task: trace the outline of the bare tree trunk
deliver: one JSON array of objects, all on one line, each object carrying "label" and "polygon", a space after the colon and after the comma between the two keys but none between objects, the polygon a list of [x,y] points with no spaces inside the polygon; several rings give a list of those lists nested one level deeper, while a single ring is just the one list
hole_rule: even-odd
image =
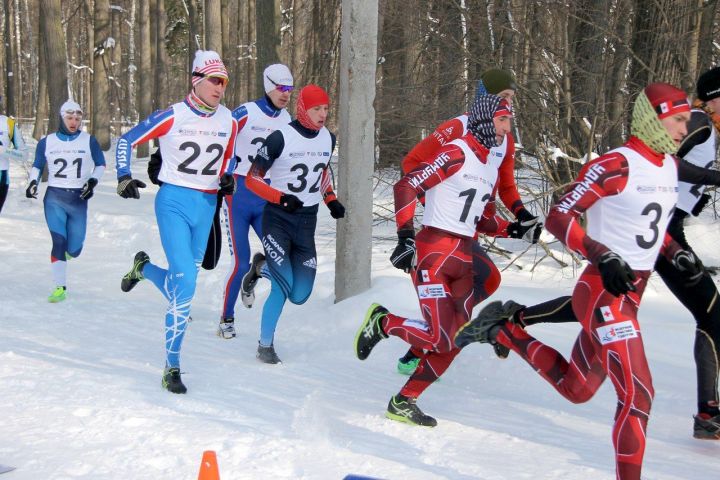
[{"label": "bare tree trunk", "polygon": [[12,0],[4,0],[5,20],[5,37],[4,41],[5,49],[5,64],[7,80],[5,86],[5,107],[7,115],[12,116],[17,115],[16,91],[15,70],[15,44],[13,40],[15,39],[15,29],[13,19],[14,4]]},{"label": "bare tree trunk", "polygon": [[165,11],[165,0],[156,0],[154,15],[156,19],[156,41],[155,46],[157,63],[154,66],[154,85],[155,93],[153,96],[155,100],[155,108],[160,109],[165,109],[168,105],[168,78],[167,66],[169,60],[165,41],[165,37],[167,25],[167,15]]},{"label": "bare tree trunk", "polygon": [[374,163],[374,124],[375,116],[373,107],[376,72],[378,11],[377,0],[342,0],[342,40],[341,53],[339,113],[340,118],[339,197],[347,208],[348,216],[338,221],[336,246],[335,285],[335,302],[340,301],[369,289],[371,285],[372,215],[372,178]]},{"label": "bare tree trunk", "polygon": [[41,31],[38,37],[38,90],[36,99],[35,118],[35,122],[32,137],[39,141],[46,133],[44,121],[48,116],[48,91],[47,87],[48,71],[46,56],[45,36]]},{"label": "bare tree trunk", "polygon": [[[138,28],[139,34],[138,65],[138,87],[137,94],[139,118],[142,120],[152,113],[152,86],[153,74],[151,68],[150,20],[149,22],[150,9],[149,0],[140,0],[139,7],[139,21]],[[148,142],[138,146],[137,154],[139,158],[149,155],[148,146]]]},{"label": "bare tree trunk", "polygon": [[276,11],[274,0],[257,0],[255,7],[256,42],[257,50],[256,73],[256,96],[261,96],[264,92],[262,73],[266,66],[278,62],[278,57],[277,48],[279,44],[279,32],[277,28],[278,23],[276,17],[280,13]]},{"label": "bare tree trunk", "polygon": [[43,35],[46,53],[46,66],[48,77],[53,82],[48,82],[48,92],[50,109],[48,131],[52,132],[58,129],[60,120],[59,111],[62,104],[67,100],[68,92],[67,72],[66,63],[67,59],[65,39],[63,31],[60,0],[45,0],[41,21],[41,31]]},{"label": "bare tree trunk", "polygon": [[204,46],[206,50],[215,50],[221,57],[223,56],[222,29],[221,2],[220,0],[205,0],[204,17]]},{"label": "bare tree trunk", "polygon": [[110,5],[109,0],[94,0],[94,37],[98,42],[94,50],[94,66],[92,100],[92,132],[103,150],[109,150],[111,141],[110,134],[110,121],[111,115],[109,101],[109,83],[108,79],[111,60],[111,43],[108,42],[111,30],[110,19]]}]

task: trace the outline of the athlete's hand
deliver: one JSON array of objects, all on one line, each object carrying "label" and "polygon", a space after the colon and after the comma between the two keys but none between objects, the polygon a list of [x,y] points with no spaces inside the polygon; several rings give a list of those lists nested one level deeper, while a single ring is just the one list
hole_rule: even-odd
[{"label": "athlete's hand", "polygon": [[86,200],[90,199],[93,196],[95,187],[98,183],[98,179],[91,177],[83,186],[80,194],[80,198]]},{"label": "athlete's hand", "polygon": [[219,181],[219,193],[223,195],[233,195],[237,189],[236,181],[233,175],[229,173],[224,173],[221,177]]},{"label": "athlete's hand", "polygon": [[139,189],[147,187],[145,183],[141,181],[136,179],[132,179],[130,175],[124,175],[118,179],[118,183],[117,192],[121,197],[125,198],[129,198],[140,199],[140,194]]},{"label": "athlete's hand", "polygon": [[637,279],[631,267],[617,254],[610,250],[599,257],[597,266],[600,272],[604,288],[611,294],[617,297],[626,294],[631,291],[637,291],[632,282]]},{"label": "athlete's hand", "polygon": [[414,236],[414,231],[410,230],[402,230],[398,232],[398,243],[391,255],[390,258],[391,263],[397,268],[409,273],[414,266],[415,262],[416,246]]},{"label": "athlete's hand", "polygon": [[536,244],[542,231],[543,224],[538,221],[537,217],[533,217],[531,220],[523,221],[518,216],[518,220],[508,225],[507,230],[509,238],[523,239],[532,244]]},{"label": "athlete's hand", "polygon": [[282,194],[280,200],[279,204],[286,212],[293,213],[304,205],[302,201],[295,196],[291,194]]},{"label": "athlete's hand", "polygon": [[685,275],[687,286],[694,286],[700,281],[705,272],[704,266],[698,257],[691,250],[680,250],[673,255],[672,264],[681,272]]},{"label": "athlete's hand", "polygon": [[709,194],[703,193],[700,198],[696,204],[693,208],[691,212],[693,216],[698,216],[707,205],[712,198]]},{"label": "athlete's hand", "polygon": [[25,193],[27,198],[32,198],[37,199],[38,191],[38,185],[37,181],[34,179],[29,182],[29,183]]},{"label": "athlete's hand", "polygon": [[345,207],[337,200],[331,200],[327,205],[330,211],[332,218],[337,219],[344,218],[345,214]]}]

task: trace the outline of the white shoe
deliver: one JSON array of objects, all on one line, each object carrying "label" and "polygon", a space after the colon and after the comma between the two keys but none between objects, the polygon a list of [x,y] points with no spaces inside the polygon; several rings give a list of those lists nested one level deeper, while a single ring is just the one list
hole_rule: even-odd
[{"label": "white shoe", "polygon": [[224,339],[231,339],[236,337],[236,332],[234,326],[234,318],[228,317],[220,321],[217,331],[217,336]]}]

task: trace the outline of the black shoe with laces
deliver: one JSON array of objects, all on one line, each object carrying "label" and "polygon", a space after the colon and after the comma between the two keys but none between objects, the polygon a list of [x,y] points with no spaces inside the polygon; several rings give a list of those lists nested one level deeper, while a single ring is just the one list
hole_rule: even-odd
[{"label": "black shoe with laces", "polygon": [[144,279],[142,272],[144,267],[150,260],[148,255],[144,251],[140,251],[135,254],[133,266],[129,272],[122,278],[121,285],[121,290],[124,292],[128,292],[134,288],[137,283]]},{"label": "black shoe with laces", "polygon": [[388,310],[378,304],[373,303],[367,311],[364,320],[356,334],[355,339],[355,350],[357,357],[361,360],[365,360],[369,355],[376,344],[387,337],[385,333],[382,329],[381,322],[384,317],[388,314]]},{"label": "black shoe with laces", "polygon": [[[515,313],[525,308],[525,306],[518,304],[512,300],[508,300],[503,306],[506,315],[508,320],[512,323],[518,324],[515,319]],[[499,343],[492,343],[493,349],[497,357],[501,359],[506,359],[509,355],[511,350],[507,347]]]},{"label": "black shoe with laces", "polygon": [[711,416],[707,414],[699,414],[694,417],[693,437],[698,439],[715,440],[720,440],[720,415]]},{"label": "black shoe with laces", "polygon": [[264,346],[258,343],[258,347],[256,357],[259,361],[268,364],[278,364],[282,363],[282,362],[276,353],[274,349],[274,345],[272,344],[269,346]]},{"label": "black shoe with laces", "polygon": [[459,329],[454,338],[454,343],[458,348],[462,348],[473,342],[486,343],[494,343],[496,336],[500,329],[500,325],[505,322],[504,313],[502,302],[498,301],[494,301],[485,306],[478,314],[475,318],[467,322]]},{"label": "black shoe with laces", "polygon": [[435,427],[437,423],[436,419],[423,413],[417,405],[415,398],[407,397],[398,393],[390,399],[386,413],[386,417],[393,420],[415,425],[431,427]]},{"label": "black shoe with laces", "polygon": [[172,393],[179,394],[185,394],[187,391],[187,389],[183,383],[181,378],[180,369],[176,367],[166,367],[163,375],[162,382],[162,386],[166,389]]},{"label": "black shoe with laces", "polygon": [[241,283],[241,298],[243,305],[247,308],[251,308],[255,299],[254,289],[259,279],[262,278],[261,274],[261,270],[266,260],[264,254],[257,252],[253,256],[250,268],[243,277]]}]

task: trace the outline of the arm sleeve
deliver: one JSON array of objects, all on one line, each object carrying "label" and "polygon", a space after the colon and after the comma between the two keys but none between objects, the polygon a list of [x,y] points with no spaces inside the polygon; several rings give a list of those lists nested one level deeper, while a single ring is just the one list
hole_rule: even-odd
[{"label": "arm sleeve", "polygon": [[678,159],[678,180],[681,181],[697,185],[707,185],[720,186],[720,171],[697,166],[685,160]]},{"label": "arm sleeve", "polygon": [[596,263],[598,257],[609,250],[606,246],[588,236],[578,221],[579,217],[596,202],[604,197],[618,194],[623,191],[627,183],[629,171],[627,160],[620,153],[613,153],[598,158],[584,166],[575,182],[571,184],[567,192],[555,203],[551,207],[546,222],[546,228],[568,248],[573,251],[577,252],[589,259],[591,263]]},{"label": "arm sleeve", "polygon": [[[326,205],[333,201],[337,199],[336,195],[333,190],[330,172],[332,170],[329,163],[322,172],[321,183],[321,191],[323,196],[323,200]],[[336,141],[336,136],[330,132],[331,138],[331,159],[332,157],[332,152],[334,152]]]},{"label": "arm sleeve", "polygon": [[498,194],[503,204],[516,216],[520,210],[525,209],[516,185],[514,173],[515,157],[514,159],[515,151],[514,138],[508,133],[508,145],[506,153],[498,171]]},{"label": "arm sleeve", "polygon": [[257,195],[269,202],[279,204],[283,192],[270,186],[263,180],[266,173],[272,166],[275,160],[279,158],[284,148],[284,138],[281,131],[276,130],[267,137],[260,147],[252,162],[252,165],[245,180],[246,187]]},{"label": "arm sleeve", "polygon": [[417,168],[402,177],[393,187],[397,230],[414,230],[413,219],[415,212],[417,195],[424,193],[458,171],[462,166],[465,160],[464,152],[456,145],[450,145],[440,149],[435,160],[429,163],[423,168]]},{"label": "arm sleeve", "polygon": [[174,111],[172,107],[162,111],[156,111],[145,120],[134,127],[120,138],[117,145],[115,158],[116,162],[117,178],[127,175],[131,175],[131,171],[130,166],[133,148],[138,145],[159,137],[168,133],[173,124],[174,118]]},{"label": "arm sleeve", "polygon": [[510,222],[497,215],[496,210],[496,204],[495,195],[493,195],[486,205],[482,215],[476,226],[476,231],[479,233],[486,234],[497,237],[508,237],[507,229],[510,224]]},{"label": "arm sleeve", "polygon": [[46,138],[48,137],[43,137],[38,143],[35,152],[35,157],[30,175],[29,180],[36,180],[39,184],[40,176],[46,164]]},{"label": "arm sleeve", "polygon": [[231,133],[230,138],[226,146],[224,154],[223,165],[220,171],[220,175],[227,173],[232,174],[235,168],[236,163],[235,160],[235,144],[237,136],[238,130],[238,123],[233,117],[232,124],[232,129]]},{"label": "arm sleeve", "polygon": [[[243,129],[247,123],[249,117],[247,109],[243,104],[232,111],[232,116],[236,122],[237,128],[234,145],[237,145],[237,136]],[[234,171],[238,163],[239,163],[243,160],[238,157],[235,151],[235,146],[233,148],[233,162],[231,166],[232,167],[227,170],[231,172]]]},{"label": "arm sleeve", "polygon": [[436,156],[437,152],[445,145],[449,142],[460,137],[464,134],[464,130],[462,122],[456,118],[454,118],[445,122],[439,126],[427,137],[414,146],[402,161],[401,165],[402,173],[406,174],[414,170],[421,164]]}]

